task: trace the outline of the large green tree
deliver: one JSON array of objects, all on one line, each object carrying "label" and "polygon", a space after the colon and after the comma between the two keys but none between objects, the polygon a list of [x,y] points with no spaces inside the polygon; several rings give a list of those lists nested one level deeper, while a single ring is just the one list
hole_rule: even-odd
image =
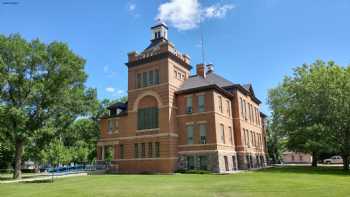
[{"label": "large green tree", "polygon": [[345,161],[344,169],[348,169],[349,141],[349,101],[350,79],[349,70],[337,65],[333,62],[326,63],[319,60],[310,65],[305,64],[295,69],[293,75],[285,78],[281,85],[269,91],[269,103],[273,113],[273,121],[280,126],[278,127],[287,139],[287,148],[296,151],[313,153],[313,166],[317,166],[317,159],[320,152],[341,152]]},{"label": "large green tree", "polygon": [[37,40],[28,42],[19,35],[12,35],[8,36],[0,36],[0,125],[6,133],[4,134],[15,148],[15,165],[14,178],[21,178],[21,169],[22,157],[24,149],[34,138],[50,131],[49,136],[58,129],[66,127],[71,121],[84,114],[87,94],[84,84],[87,77],[84,71],[84,67],[85,63],[84,59],[73,53],[66,44],[58,42],[53,42],[49,44],[45,44]]}]

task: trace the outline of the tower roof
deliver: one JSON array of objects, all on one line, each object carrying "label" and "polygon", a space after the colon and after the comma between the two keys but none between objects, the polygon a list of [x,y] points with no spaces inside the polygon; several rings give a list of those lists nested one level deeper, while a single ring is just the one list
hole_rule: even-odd
[{"label": "tower roof", "polygon": [[160,19],[157,19],[156,24],[155,22],[155,26],[154,24],[151,28],[152,29],[162,26],[166,28],[167,30],[168,28],[168,27],[165,22]]}]

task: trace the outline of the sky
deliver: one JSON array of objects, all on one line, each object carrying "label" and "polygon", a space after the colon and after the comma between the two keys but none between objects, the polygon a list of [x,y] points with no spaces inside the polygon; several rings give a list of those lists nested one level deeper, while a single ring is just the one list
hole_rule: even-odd
[{"label": "sky", "polygon": [[[59,41],[67,43],[74,52],[86,60],[85,69],[88,75],[86,86],[96,88],[98,92],[98,99],[108,98],[113,99],[127,95],[127,53],[135,50],[141,52],[150,43],[151,35],[150,28],[159,17],[169,25],[169,39],[179,51],[190,55],[192,67],[202,62],[201,49],[201,33],[204,39],[205,62],[214,64],[215,72],[236,83],[252,83],[256,95],[262,102],[262,111],[269,114],[267,99],[268,90],[278,85],[285,75],[291,75],[294,67],[320,59],[327,61],[332,60],[341,65],[346,66],[350,64],[350,0],[219,0],[104,0],[0,0],[0,34],[9,35],[13,33],[20,33],[25,39],[30,40],[38,38],[47,44],[53,41]],[[196,69],[192,69],[193,75]]]}]

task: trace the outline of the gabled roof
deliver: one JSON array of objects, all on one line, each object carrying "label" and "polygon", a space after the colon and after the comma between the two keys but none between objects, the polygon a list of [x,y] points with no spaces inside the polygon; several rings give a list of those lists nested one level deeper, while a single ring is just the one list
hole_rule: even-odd
[{"label": "gabled roof", "polygon": [[219,87],[223,87],[227,86],[234,85],[234,83],[226,79],[219,75],[218,75],[212,71],[208,72],[207,71],[206,79],[213,84],[215,84],[219,86]]},{"label": "gabled roof", "polygon": [[115,102],[117,103],[112,104],[106,108],[110,110],[116,109],[120,108],[118,109],[126,110],[127,108],[127,102],[125,103],[119,102]]},{"label": "gabled roof", "polygon": [[228,94],[232,96],[232,91],[230,90],[237,89],[240,91],[245,94],[251,95],[252,99],[256,102],[260,104],[261,102],[260,100],[256,98],[251,84],[239,85],[241,84],[236,84],[213,72],[214,71],[210,71],[206,73],[206,77],[204,79],[202,76],[194,75],[189,77],[178,90],[176,94],[185,93],[189,93],[189,92],[207,89],[210,87],[220,91],[221,92],[225,92],[226,96]]}]

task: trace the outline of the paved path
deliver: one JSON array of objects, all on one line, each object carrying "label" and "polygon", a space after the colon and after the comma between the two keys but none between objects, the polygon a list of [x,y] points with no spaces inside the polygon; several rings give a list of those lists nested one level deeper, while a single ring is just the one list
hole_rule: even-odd
[{"label": "paved path", "polygon": [[[17,180],[14,180],[0,181],[0,184],[12,183],[29,182],[41,181],[50,180],[52,179],[52,175],[48,174],[44,174],[46,175],[40,175],[37,177],[29,178],[25,178]],[[53,176],[54,179],[70,177],[82,176],[86,176],[89,174],[85,172],[81,173],[77,173],[65,174],[57,174]]]}]

